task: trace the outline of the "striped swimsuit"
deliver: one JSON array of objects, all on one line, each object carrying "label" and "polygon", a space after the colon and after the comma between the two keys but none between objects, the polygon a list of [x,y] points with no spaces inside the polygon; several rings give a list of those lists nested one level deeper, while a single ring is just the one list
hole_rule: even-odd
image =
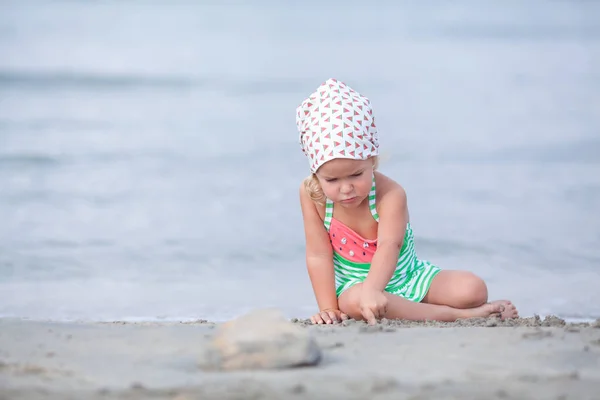
[{"label": "striped swimsuit", "polygon": [[[329,234],[333,249],[333,255],[336,291],[338,297],[347,289],[353,285],[364,281],[370,269],[371,261],[377,247],[377,240],[367,240],[339,221],[333,218],[333,202],[328,198],[326,202],[324,225]],[[420,302],[427,293],[433,279],[440,269],[427,261],[419,260],[414,247],[414,238],[411,226],[407,223],[403,245],[399,255],[396,268],[387,286],[385,291],[405,298],[415,302]],[[379,222],[375,201],[376,196],[375,187],[375,180],[373,176],[373,182],[369,197],[369,207],[374,220]]]}]

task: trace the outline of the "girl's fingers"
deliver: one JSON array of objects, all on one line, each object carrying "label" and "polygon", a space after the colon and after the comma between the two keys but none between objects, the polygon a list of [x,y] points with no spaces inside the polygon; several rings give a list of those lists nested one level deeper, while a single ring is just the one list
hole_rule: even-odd
[{"label": "girl's fingers", "polygon": [[330,317],[328,312],[324,311],[320,313],[320,316],[324,322],[324,323],[329,324],[333,323]]},{"label": "girl's fingers", "polygon": [[339,320],[336,313],[332,311],[331,310],[328,314],[329,318],[330,316],[331,321],[335,322],[339,322]]},{"label": "girl's fingers", "polygon": [[362,314],[365,319],[369,325],[374,325],[377,323],[375,315],[372,310],[368,309],[362,311]]},{"label": "girl's fingers", "polygon": [[310,318],[313,324],[330,324],[339,322],[350,319],[347,314],[337,311],[321,311],[320,313],[316,314]]}]

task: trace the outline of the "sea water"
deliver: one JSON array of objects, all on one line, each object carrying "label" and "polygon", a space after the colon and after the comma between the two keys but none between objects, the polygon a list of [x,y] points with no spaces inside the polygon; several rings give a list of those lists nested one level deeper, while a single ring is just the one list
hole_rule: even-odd
[{"label": "sea water", "polygon": [[491,299],[510,298],[524,315],[547,314],[586,320],[600,316],[600,4],[588,1],[418,2],[307,1],[303,2],[147,1],[11,1],[0,2],[0,316],[56,320],[227,319],[258,307],[278,307],[290,316],[307,317],[317,309],[304,261],[304,236],[298,198],[299,183],[308,173],[308,164],[300,151],[295,123],[295,107],[328,77],[338,78],[372,99],[379,130],[382,153],[381,170],[405,186],[419,256],[447,269],[469,269],[487,281]]}]

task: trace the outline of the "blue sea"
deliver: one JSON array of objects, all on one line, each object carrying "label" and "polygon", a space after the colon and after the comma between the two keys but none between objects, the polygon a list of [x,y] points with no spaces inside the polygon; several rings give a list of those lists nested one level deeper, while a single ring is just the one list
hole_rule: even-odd
[{"label": "blue sea", "polygon": [[294,108],[327,78],[339,78],[371,99],[378,124],[382,154],[381,171],[399,181],[407,191],[418,255],[446,269],[469,269],[487,280],[491,299],[512,299],[523,316],[555,314],[563,318],[589,320],[600,316],[600,2],[586,1],[327,1],[38,1],[0,0],[0,316],[48,320],[225,320],[259,307],[278,307],[291,317],[309,317],[317,308],[304,263],[304,236],[298,198],[299,183],[310,172],[297,140]]}]

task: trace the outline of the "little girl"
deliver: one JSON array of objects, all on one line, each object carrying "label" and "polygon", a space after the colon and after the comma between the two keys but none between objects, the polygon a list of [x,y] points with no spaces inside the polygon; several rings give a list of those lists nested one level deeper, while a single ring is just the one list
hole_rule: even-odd
[{"label": "little girl", "polygon": [[297,108],[296,124],[299,131],[302,150],[308,159],[312,174],[300,186],[300,198],[305,231],[307,267],[320,312],[311,317],[312,322],[318,324],[338,322],[349,317],[373,324],[380,318],[397,319],[453,321],[460,318],[487,317],[494,314],[504,318],[519,317],[516,308],[510,301],[502,300],[487,303],[487,288],[482,279],[467,271],[441,270],[436,266],[417,257],[407,204],[407,198],[403,187],[390,178],[376,171],[379,151],[378,134],[369,100],[340,81],[328,79]]}]

